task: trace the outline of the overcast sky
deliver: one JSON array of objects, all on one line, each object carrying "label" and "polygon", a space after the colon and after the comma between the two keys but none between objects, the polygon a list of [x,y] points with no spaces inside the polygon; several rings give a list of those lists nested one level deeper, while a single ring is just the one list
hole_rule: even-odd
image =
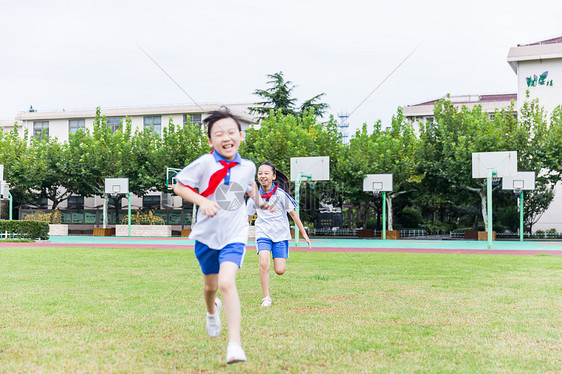
[{"label": "overcast sky", "polygon": [[39,111],[193,103],[156,66],[138,47],[144,48],[198,103],[244,103],[258,100],[252,93],[257,88],[266,88],[266,75],[281,71],[298,87],[293,92],[300,102],[323,92],[331,114],[352,112],[387,75],[415,48],[420,46],[403,65],[349,118],[352,128],[379,120],[388,123],[398,107],[434,99],[446,95],[516,93],[516,75],[505,60],[510,47],[562,35],[562,3],[558,0],[474,0],[470,1],[368,0],[268,0],[198,1],[184,0],[158,1],[130,0],[14,1],[0,0],[0,119],[12,119],[31,105]]}]

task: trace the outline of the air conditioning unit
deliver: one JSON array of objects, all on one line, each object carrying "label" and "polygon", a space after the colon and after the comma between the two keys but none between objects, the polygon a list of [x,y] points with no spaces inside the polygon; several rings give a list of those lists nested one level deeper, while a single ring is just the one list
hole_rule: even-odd
[{"label": "air conditioning unit", "polygon": [[172,193],[163,193],[162,196],[162,207],[167,208],[173,208],[173,197]]}]

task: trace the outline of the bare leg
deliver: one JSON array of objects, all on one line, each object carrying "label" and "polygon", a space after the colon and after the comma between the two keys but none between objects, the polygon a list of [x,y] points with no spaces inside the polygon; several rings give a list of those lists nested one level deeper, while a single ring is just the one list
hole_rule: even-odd
[{"label": "bare leg", "polygon": [[259,276],[262,289],[264,297],[269,297],[269,280],[270,260],[271,252],[267,250],[263,250],[258,253],[259,257]]},{"label": "bare leg", "polygon": [[216,295],[218,288],[218,274],[210,274],[208,275],[204,275],[204,298],[206,305],[207,311],[210,315],[215,313],[215,301]]},{"label": "bare leg", "polygon": [[286,259],[284,258],[274,258],[274,268],[275,272],[279,275],[283,275],[285,273],[286,269]]},{"label": "bare leg", "polygon": [[236,285],[236,277],[238,270],[238,265],[232,262],[226,261],[220,265],[220,268],[218,278],[218,286],[222,296],[223,303],[225,307],[226,319],[228,327],[229,342],[234,342],[240,344],[241,307]]}]

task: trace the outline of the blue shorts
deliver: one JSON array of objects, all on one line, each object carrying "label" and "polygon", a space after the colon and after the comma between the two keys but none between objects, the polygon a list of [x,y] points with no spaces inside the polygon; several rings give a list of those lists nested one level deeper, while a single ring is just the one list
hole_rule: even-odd
[{"label": "blue shorts", "polygon": [[244,260],[245,250],[245,243],[231,243],[219,250],[210,248],[206,245],[198,241],[195,241],[195,254],[201,268],[202,272],[206,275],[219,273],[220,265],[221,264],[226,261],[235,263],[240,269]]},{"label": "blue shorts", "polygon": [[273,258],[289,258],[289,244],[288,240],[281,241],[277,242],[272,242],[272,240],[268,238],[259,238],[256,240],[257,248],[258,253],[263,250],[271,251]]}]

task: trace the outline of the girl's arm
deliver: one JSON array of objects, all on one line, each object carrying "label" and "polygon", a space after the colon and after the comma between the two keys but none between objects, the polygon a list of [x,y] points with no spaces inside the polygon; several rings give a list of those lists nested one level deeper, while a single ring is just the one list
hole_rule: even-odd
[{"label": "girl's arm", "polygon": [[248,194],[253,200],[256,206],[260,208],[261,209],[268,210],[271,212],[275,212],[276,210],[275,205],[267,202],[261,198],[256,182],[253,182],[251,191],[248,192]]},{"label": "girl's arm", "polygon": [[181,197],[185,200],[194,204],[198,205],[201,212],[205,215],[212,217],[216,215],[220,207],[217,203],[211,200],[204,197],[181,183],[178,182],[174,187],[174,193]]},{"label": "girl's arm", "polygon": [[302,223],[295,210],[292,210],[289,214],[297,226],[301,233],[304,240],[308,243],[309,247],[310,250],[311,248],[311,243],[307,233]]}]

